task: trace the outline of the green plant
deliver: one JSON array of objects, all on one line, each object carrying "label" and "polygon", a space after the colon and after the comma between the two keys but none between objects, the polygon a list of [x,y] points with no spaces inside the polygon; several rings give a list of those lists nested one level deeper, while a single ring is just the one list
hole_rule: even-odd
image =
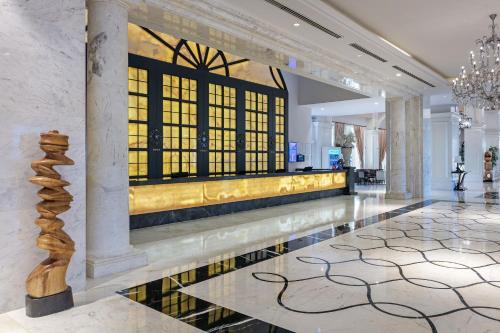
[{"label": "green plant", "polygon": [[495,167],[497,163],[498,157],[498,147],[494,146],[490,146],[488,149],[492,154],[492,161],[493,167]]}]

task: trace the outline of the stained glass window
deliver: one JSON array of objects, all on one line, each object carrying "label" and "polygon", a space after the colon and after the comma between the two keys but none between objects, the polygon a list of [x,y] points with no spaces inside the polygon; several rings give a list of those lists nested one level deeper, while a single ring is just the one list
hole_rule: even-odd
[{"label": "stained glass window", "polygon": [[275,97],[275,136],[276,140],[275,145],[276,149],[275,160],[275,166],[276,170],[285,170],[285,102],[284,98],[280,97]]},{"label": "stained glass window", "polygon": [[147,123],[148,117],[148,70],[129,67],[128,72],[128,117],[129,121],[128,128],[128,144],[129,150],[128,154],[129,176],[132,179],[136,179],[147,178],[148,174],[148,127]]},{"label": "stained glass window", "polygon": [[247,173],[264,173],[268,171],[268,95],[249,91],[245,91],[245,123],[246,161],[245,165]]},{"label": "stained glass window", "polygon": [[168,177],[180,172],[186,173],[190,176],[196,176],[197,170],[197,80],[171,75],[163,74],[163,81],[163,176]]},{"label": "stained glass window", "polygon": [[236,170],[236,89],[231,87],[224,86],[210,83],[209,88],[209,174],[216,176],[235,174]]}]

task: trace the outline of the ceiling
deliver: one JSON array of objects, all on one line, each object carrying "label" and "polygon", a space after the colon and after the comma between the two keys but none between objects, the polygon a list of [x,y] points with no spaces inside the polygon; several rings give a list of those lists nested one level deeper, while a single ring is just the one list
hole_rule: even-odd
[{"label": "ceiling", "polygon": [[[134,23],[181,38],[191,40],[300,75],[370,97],[386,97],[425,94],[432,86],[445,87],[449,83],[439,74],[381,41],[379,37],[323,1],[317,0],[174,0],[170,1],[154,0],[125,0],[129,5],[129,20]],[[355,44],[386,60],[382,61],[353,46]],[[342,37],[334,37],[332,31]]]},{"label": "ceiling", "polygon": [[[395,0],[322,0],[352,19],[362,26],[406,51],[419,61],[447,78],[455,77],[461,66],[466,64],[468,52],[475,48],[474,40],[489,33],[489,14],[494,13],[500,14],[500,1],[496,0]],[[497,22],[500,26],[500,17]]]}]

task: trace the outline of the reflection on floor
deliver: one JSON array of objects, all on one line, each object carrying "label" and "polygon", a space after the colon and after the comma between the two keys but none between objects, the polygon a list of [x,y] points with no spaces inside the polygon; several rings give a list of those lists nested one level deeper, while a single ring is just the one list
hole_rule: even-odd
[{"label": "reflection on floor", "polygon": [[[134,244],[147,252],[153,260],[147,267],[113,277],[89,282],[90,290],[76,295],[77,308],[40,319],[26,318],[23,309],[0,315],[0,332],[177,332],[416,332],[500,332],[500,264],[500,206],[495,198],[487,198],[479,192],[464,193],[466,202],[448,201],[455,193],[433,193],[433,200],[394,201],[383,199],[383,188],[375,188],[350,197],[346,196],[266,209],[139,231],[132,236]],[[499,188],[491,188],[486,192],[497,192]]]},{"label": "reflection on floor", "polygon": [[374,216],[320,231],[297,238],[292,237],[285,242],[276,244],[273,246],[230,258],[201,267],[177,274],[121,291],[121,294],[131,299],[186,323],[209,332],[229,327],[239,332],[243,331],[254,332],[288,332],[288,330],[271,323],[257,319],[231,309],[214,304],[179,291],[180,289],[206,281],[243,268],[248,267],[285,254],[328,240],[332,238],[405,213],[432,203],[432,201],[426,201]]}]

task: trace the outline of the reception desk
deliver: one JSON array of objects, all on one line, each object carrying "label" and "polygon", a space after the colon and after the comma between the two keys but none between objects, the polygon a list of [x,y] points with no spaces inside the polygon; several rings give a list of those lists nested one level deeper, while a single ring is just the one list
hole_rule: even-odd
[{"label": "reception desk", "polygon": [[340,171],[321,171],[235,176],[221,178],[211,177],[182,178],[178,179],[141,181],[131,182],[129,189],[129,206],[131,229],[163,224],[260,208],[350,193],[350,184],[352,180],[350,169]]}]

